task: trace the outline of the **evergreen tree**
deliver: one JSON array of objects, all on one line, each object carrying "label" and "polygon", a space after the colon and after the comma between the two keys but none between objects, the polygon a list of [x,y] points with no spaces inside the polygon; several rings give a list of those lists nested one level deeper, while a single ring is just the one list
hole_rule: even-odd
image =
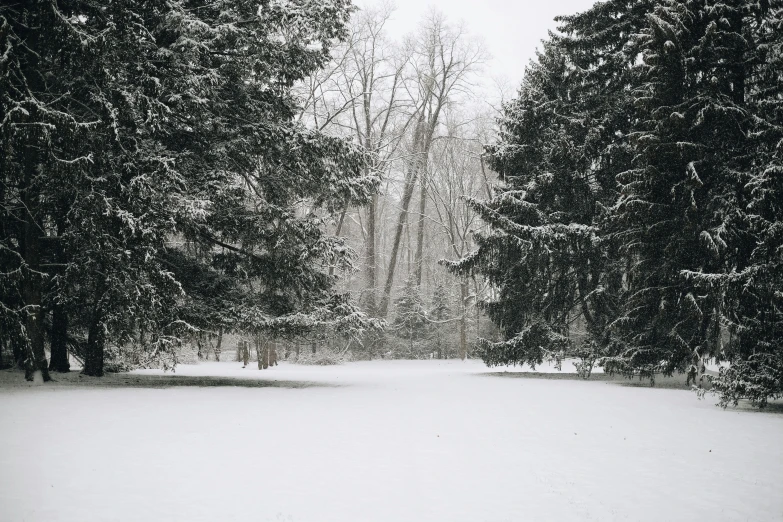
[{"label": "evergreen tree", "polygon": [[395,317],[392,326],[396,331],[399,336],[409,341],[409,350],[412,357],[415,343],[425,338],[429,327],[428,315],[421,298],[420,289],[417,285],[413,277],[409,277],[406,281],[401,294],[395,301]]},{"label": "evergreen tree", "polygon": [[639,37],[644,54],[643,79],[635,94],[643,115],[633,142],[637,151],[634,167],[619,177],[623,190],[613,215],[615,231],[624,244],[623,252],[632,267],[628,273],[628,295],[622,316],[618,319],[621,353],[607,362],[607,369],[649,375],[688,370],[692,376],[703,368],[703,359],[720,355],[721,289],[695,285],[685,272],[727,273],[735,269],[750,249],[745,224],[735,219],[736,210],[747,205],[743,188],[748,182],[750,151],[745,139],[752,122],[745,103],[747,47],[744,38],[744,2],[726,2],[715,6],[708,2],[665,2],[648,15],[648,26]]},{"label": "evergreen tree", "polygon": [[574,349],[569,340],[569,324],[581,314],[589,332],[585,342],[604,353],[610,343],[608,327],[615,318],[622,288],[622,270],[615,240],[604,232],[609,210],[618,197],[615,176],[629,167],[632,154],[628,140],[634,112],[629,93],[638,75],[634,67],[636,52],[632,36],[644,23],[644,14],[652,2],[613,1],[598,4],[583,14],[561,18],[561,35],[544,42],[544,50],[527,69],[519,96],[505,107],[498,144],[489,148],[489,162],[505,182],[490,202],[470,202],[495,232],[476,236],[478,250],[452,267],[453,271],[480,273],[499,289],[497,299],[485,305],[490,318],[500,326],[506,340],[499,342],[480,340],[483,359],[489,364],[528,363],[535,366],[548,358],[557,358]]},{"label": "evergreen tree", "polygon": [[[731,362],[713,382],[725,403],[748,397],[759,405],[781,394],[780,305],[780,245],[781,41],[781,7],[764,2],[721,2],[695,1],[637,2],[616,0],[600,3],[584,13],[561,18],[561,34],[550,37],[537,61],[529,66],[517,99],[505,106],[498,145],[489,148],[490,162],[505,182],[490,202],[471,201],[493,232],[477,236],[477,250],[449,268],[458,273],[482,273],[497,289],[498,298],[486,305],[490,318],[501,327],[505,341],[480,341],[487,364],[535,363],[569,354],[602,364],[608,371],[653,378],[657,373],[689,372],[689,381],[703,371],[706,357]],[[580,314],[589,333],[581,347],[571,347],[568,326]]]},{"label": "evergreen tree", "polygon": [[742,234],[741,241],[726,242],[730,262],[727,270],[720,272],[689,271],[686,276],[704,291],[711,291],[722,295],[721,318],[728,335],[728,343],[721,343],[722,357],[730,363],[712,383],[724,406],[746,398],[763,407],[769,399],[783,396],[783,303],[780,289],[783,278],[783,237],[781,223],[783,219],[783,111],[783,7],[764,3],[751,3],[735,9],[733,17],[727,17],[735,28],[741,20],[745,50],[743,63],[735,62],[736,79],[743,78],[744,99],[739,101],[751,123],[743,138],[747,151],[743,163],[743,176],[735,181],[734,187],[743,194],[743,205],[726,212],[724,229],[734,232],[733,237]]},{"label": "evergreen tree", "polygon": [[[4,215],[1,243],[3,270],[11,276],[2,283],[2,322],[29,354],[30,369],[47,370],[42,337],[47,303],[75,313],[65,328],[85,338],[85,374],[101,375],[106,342],[123,344],[144,339],[144,359],[174,362],[171,351],[186,328],[218,328],[230,322],[236,329],[280,328],[288,316],[288,328],[328,321],[337,328],[367,324],[345,299],[332,296],[333,279],[324,266],[350,265],[350,253],[339,240],[326,237],[315,210],[366,202],[376,180],[360,176],[363,158],[346,143],[299,127],[291,119],[297,108],[289,87],[325,63],[332,41],[343,37],[350,4],[343,1],[241,2],[100,2],[77,0],[69,2],[29,2],[0,7],[0,42],[6,50],[0,71],[3,159],[1,196]],[[44,245],[54,236],[62,252],[57,271],[47,270]],[[208,303],[207,294],[216,289],[227,290]]]}]

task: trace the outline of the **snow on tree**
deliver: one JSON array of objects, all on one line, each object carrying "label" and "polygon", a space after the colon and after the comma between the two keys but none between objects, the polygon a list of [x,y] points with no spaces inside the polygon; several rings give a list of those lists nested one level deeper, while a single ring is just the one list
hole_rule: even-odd
[{"label": "snow on tree", "polygon": [[[577,315],[585,318],[592,341],[603,347],[608,344],[607,326],[613,318],[622,279],[616,261],[608,254],[616,249],[601,227],[616,196],[615,174],[627,168],[630,156],[625,136],[628,131],[628,108],[622,104],[633,75],[625,71],[633,58],[624,53],[622,44],[610,39],[596,44],[596,35],[612,34],[605,21],[597,25],[586,16],[565,21],[563,33],[586,32],[545,42],[544,49],[528,68],[518,98],[505,105],[498,144],[489,148],[489,165],[500,174],[505,183],[488,202],[468,200],[492,229],[491,234],[475,234],[478,249],[450,267],[457,273],[479,273],[498,289],[497,298],[485,304],[489,316],[501,329],[506,341],[479,340],[483,358],[489,365],[515,363],[539,364],[545,359],[556,359],[573,348],[568,339],[569,326]],[[604,56],[613,58],[614,68],[606,68]]]},{"label": "snow on tree", "polygon": [[399,336],[409,341],[409,347],[410,355],[413,356],[414,352],[414,344],[426,338],[429,330],[429,320],[428,315],[420,294],[420,288],[413,277],[409,277],[406,281],[401,294],[395,301],[395,316],[392,326],[396,331]]},{"label": "snow on tree", "polygon": [[[3,320],[27,352],[30,369],[47,370],[43,344],[45,289],[51,289],[50,303],[64,303],[74,317],[68,324],[69,336],[81,338],[86,374],[101,375],[106,343],[134,344],[142,349],[142,360],[175,362],[172,349],[186,331],[231,327],[257,329],[273,325],[276,318],[316,312],[340,322],[340,314],[355,312],[348,304],[332,305],[334,278],[327,266],[350,266],[350,253],[339,240],[327,236],[313,210],[366,202],[377,181],[360,173],[365,158],[347,143],[304,128],[292,121],[297,108],[290,86],[326,63],[331,43],[343,37],[350,9],[348,2],[299,0],[287,2],[232,1],[203,3],[127,2],[104,5],[87,1],[17,4],[0,8],[0,41],[6,50],[1,67],[3,163],[3,213],[16,218],[2,232],[3,271],[13,276],[2,284]],[[47,269],[41,246],[51,241],[60,244],[64,253],[56,271]]]},{"label": "snow on tree", "polygon": [[[496,289],[497,298],[485,305],[491,319],[502,329],[504,341],[479,341],[487,364],[536,363],[570,354],[602,365],[607,371],[644,376],[686,371],[694,382],[709,357],[731,362],[713,382],[724,404],[748,397],[760,406],[783,390],[780,326],[781,118],[781,8],[767,3],[727,2],[634,2],[618,0],[600,3],[584,13],[561,18],[561,34],[553,35],[527,70],[518,98],[505,106],[498,143],[489,148],[490,162],[505,182],[490,201],[470,201],[493,231],[476,237],[478,248],[450,267],[454,272],[483,274]],[[568,329],[577,318],[585,322],[588,334],[581,346],[574,347]]]}]

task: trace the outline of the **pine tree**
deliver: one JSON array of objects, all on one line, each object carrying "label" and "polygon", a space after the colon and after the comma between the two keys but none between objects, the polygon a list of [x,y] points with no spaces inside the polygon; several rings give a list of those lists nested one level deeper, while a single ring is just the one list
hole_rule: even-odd
[{"label": "pine tree", "polygon": [[[561,18],[561,35],[552,35],[536,61],[528,69],[518,98],[505,107],[498,144],[490,148],[490,163],[506,182],[490,202],[471,202],[493,231],[477,237],[478,249],[450,268],[457,273],[482,273],[497,289],[498,298],[486,306],[491,319],[502,328],[505,340],[493,343],[482,339],[483,357],[488,364],[531,363],[570,354],[603,365],[607,371],[651,377],[681,371],[695,379],[709,357],[732,362],[714,382],[724,404],[746,397],[761,405],[781,393],[780,312],[780,233],[780,109],[781,8],[764,2],[637,2],[617,0],[599,3],[587,12]],[[581,347],[571,346],[567,326],[579,314],[589,333]]]},{"label": "pine tree", "polygon": [[743,62],[735,64],[735,70],[743,73],[744,98],[743,107],[752,123],[743,140],[746,147],[743,176],[735,185],[742,183],[743,205],[726,214],[724,227],[741,240],[728,242],[731,262],[723,272],[694,271],[686,274],[698,287],[722,294],[722,322],[728,337],[728,343],[721,343],[721,357],[729,363],[712,382],[724,406],[730,403],[737,404],[740,399],[750,399],[755,405],[764,406],[769,399],[783,396],[783,304],[780,290],[783,279],[783,227],[783,149],[783,103],[781,99],[783,83],[783,8],[763,3],[743,5],[730,20],[735,27],[742,15],[742,36],[746,45]]},{"label": "pine tree", "polygon": [[401,294],[395,301],[395,318],[392,325],[398,335],[403,338],[409,340],[409,352],[412,358],[414,355],[414,344],[425,337],[429,328],[428,316],[420,295],[420,289],[417,285],[413,277],[409,277],[406,281]]},{"label": "pine tree", "polygon": [[693,279],[683,275],[692,272],[720,273],[729,271],[747,248],[743,224],[733,221],[733,210],[744,206],[743,186],[748,182],[748,150],[744,139],[751,122],[745,106],[745,45],[743,41],[743,2],[728,2],[713,6],[705,2],[666,2],[656,7],[639,39],[644,58],[644,80],[635,92],[642,114],[634,142],[637,153],[634,167],[619,177],[623,188],[613,216],[615,233],[624,242],[623,252],[632,268],[628,271],[628,294],[624,312],[617,322],[621,340],[619,355],[607,362],[607,369],[651,376],[688,370],[692,377],[703,368],[703,358],[719,355],[722,292],[693,284]]},{"label": "pine tree", "polygon": [[480,341],[485,362],[492,365],[514,363],[540,364],[544,359],[557,359],[577,348],[569,340],[569,325],[580,315],[590,332],[584,343],[605,354],[610,343],[609,325],[615,319],[622,289],[622,271],[615,240],[604,232],[609,209],[618,197],[615,177],[629,167],[632,154],[628,140],[634,112],[629,93],[637,78],[633,35],[644,23],[644,14],[652,2],[602,2],[583,14],[560,18],[562,35],[550,37],[537,61],[528,66],[519,96],[505,107],[498,144],[489,148],[489,163],[505,182],[490,202],[470,201],[494,232],[489,235],[476,235],[478,250],[450,268],[457,272],[480,273],[499,289],[497,300],[485,304],[490,318],[501,327],[505,340],[500,342]]},{"label": "pine tree", "polygon": [[[142,360],[174,362],[173,348],[187,329],[217,329],[230,321],[233,328],[303,329],[328,322],[334,329],[369,325],[343,297],[333,295],[334,277],[326,272],[326,265],[350,266],[350,252],[339,240],[326,237],[316,210],[366,202],[376,180],[360,176],[363,157],[346,143],[297,126],[291,117],[297,110],[290,86],[326,62],[331,43],[342,37],[350,8],[345,1],[248,2],[143,2],[130,0],[108,4],[86,0],[54,4],[47,2],[23,3],[0,7],[0,41],[6,50],[0,70],[2,92],[3,214],[17,219],[3,220],[1,262],[11,278],[2,282],[2,321],[27,350],[31,369],[47,370],[42,339],[46,301],[71,311],[65,336],[83,338],[86,374],[101,375],[106,343],[125,344],[144,338]],[[45,270],[43,242],[55,236],[63,254],[57,272]],[[216,284],[228,291],[208,304],[204,293]],[[186,274],[200,279],[183,281]]]}]

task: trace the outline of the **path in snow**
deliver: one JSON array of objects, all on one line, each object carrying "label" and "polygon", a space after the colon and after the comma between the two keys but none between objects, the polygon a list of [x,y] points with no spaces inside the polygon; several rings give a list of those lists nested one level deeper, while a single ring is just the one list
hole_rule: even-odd
[{"label": "path in snow", "polygon": [[496,375],[476,361],[381,361],[329,367],[307,367],[283,364],[270,370],[240,369],[235,362],[180,366],[174,376],[148,370],[98,380],[70,374],[51,387],[23,384],[20,373],[0,372],[0,521],[348,521],[645,521],[783,521],[783,415],[779,407],[763,413],[746,408],[723,410],[685,390],[627,386],[597,381],[527,378],[516,373]]}]

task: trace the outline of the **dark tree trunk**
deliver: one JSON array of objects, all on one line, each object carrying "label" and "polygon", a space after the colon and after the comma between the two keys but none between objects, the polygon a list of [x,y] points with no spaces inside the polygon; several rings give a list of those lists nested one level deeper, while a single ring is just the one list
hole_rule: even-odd
[{"label": "dark tree trunk", "polygon": [[0,370],[5,369],[12,367],[13,363],[11,356],[7,347],[10,346],[10,338],[4,336],[0,338]]},{"label": "dark tree trunk", "polygon": [[101,377],[104,373],[105,331],[103,321],[103,303],[105,287],[105,283],[99,279],[95,293],[95,300],[90,319],[87,342],[85,350],[84,365],[83,374],[90,376]]},{"label": "dark tree trunk", "polygon": [[39,237],[41,233],[40,228],[30,212],[34,207],[36,198],[31,193],[31,189],[27,188],[23,194],[23,199],[26,209],[23,231],[22,252],[28,269],[23,277],[21,285],[21,292],[24,303],[28,310],[25,319],[25,324],[28,346],[28,363],[26,367],[26,378],[31,381],[35,371],[41,371],[44,382],[51,379],[48,370],[48,364],[45,355],[42,298],[42,282],[40,273],[32,273],[32,270],[39,270],[40,258],[40,246]]},{"label": "dark tree trunk", "polygon": [[100,377],[104,375],[104,359],[105,337],[104,327],[97,311],[95,311],[89,327],[87,343],[85,353],[84,369],[82,373],[89,376]]},{"label": "dark tree trunk", "polygon": [[377,276],[376,245],[376,215],[378,203],[378,194],[373,194],[372,199],[367,212],[367,242],[366,255],[367,259],[366,274],[367,279],[366,283],[367,295],[366,299],[372,308],[370,311],[374,316],[377,312],[376,307]]},{"label": "dark tree trunk", "polygon": [[240,341],[240,347],[243,364],[243,368],[249,364],[250,352],[249,341],[245,340]]},{"label": "dark tree trunk", "polygon": [[203,333],[197,333],[195,339],[197,350],[197,358],[199,361],[204,360],[205,356],[204,351]]},{"label": "dark tree trunk", "polygon": [[260,370],[268,368],[269,364],[269,343],[258,334],[255,339],[258,369]]},{"label": "dark tree trunk", "polygon": [[220,361],[220,357],[222,348],[221,349],[223,333],[223,329],[222,326],[219,330],[216,343],[214,350],[215,355],[215,359],[218,363]]},{"label": "dark tree trunk", "polygon": [[[67,311],[61,299],[55,299],[52,311],[52,322],[50,336],[50,360],[49,371],[70,372],[70,367],[67,345],[67,337],[69,322]],[[64,218],[57,219],[57,237],[55,240],[56,259],[58,263],[65,264],[67,260],[62,242],[62,238],[66,230],[66,224]],[[60,285],[55,284],[52,289],[61,296],[65,293]],[[62,213],[62,217],[66,214],[64,208]]]},{"label": "dark tree trunk", "polygon": [[423,249],[425,226],[425,218],[427,194],[426,179],[426,167],[425,167],[420,178],[420,190],[419,217],[417,233],[417,244],[414,263],[417,287],[421,287],[423,267]]},{"label": "dark tree trunk", "polygon": [[68,356],[67,345],[68,318],[66,310],[62,304],[55,304],[52,312],[51,341],[50,347],[51,353],[49,371],[66,372],[70,372],[70,365]]},{"label": "dark tree trunk", "polygon": [[23,368],[24,364],[25,356],[25,351],[23,343],[21,341],[21,337],[18,331],[16,335],[11,337],[10,341],[12,350],[13,362],[14,367],[19,369]]},{"label": "dark tree trunk", "polygon": [[467,355],[466,327],[467,317],[467,309],[466,304],[468,293],[468,289],[467,282],[463,279],[460,284],[461,300],[460,308],[461,306],[460,329],[460,351],[459,355],[461,360],[465,360]]}]

